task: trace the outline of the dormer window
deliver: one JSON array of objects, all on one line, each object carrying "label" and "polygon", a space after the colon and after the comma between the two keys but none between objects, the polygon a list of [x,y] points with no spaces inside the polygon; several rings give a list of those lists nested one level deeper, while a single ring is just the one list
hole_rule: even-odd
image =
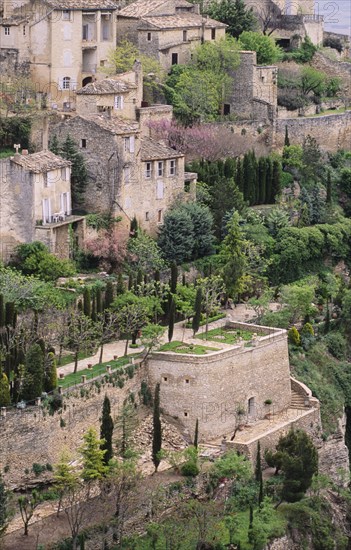
[{"label": "dormer window", "polygon": [[62,13],[62,19],[66,21],[70,21],[71,19],[71,11],[69,10],[63,10]]}]

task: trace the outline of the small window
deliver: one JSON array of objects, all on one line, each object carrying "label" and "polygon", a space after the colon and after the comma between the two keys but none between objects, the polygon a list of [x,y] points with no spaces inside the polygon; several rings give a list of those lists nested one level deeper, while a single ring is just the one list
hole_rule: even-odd
[{"label": "small window", "polygon": [[127,152],[134,153],[134,149],[135,145],[134,140],[134,136],[132,136],[124,138],[124,148],[125,152]]},{"label": "small window", "polygon": [[24,24],[23,29],[23,36],[27,35],[26,34],[26,27]]},{"label": "small window", "polygon": [[252,397],[248,400],[248,413],[249,415],[253,415],[255,411],[255,399],[256,398]]},{"label": "small window", "polygon": [[185,383],[188,384],[190,383],[190,380],[189,379],[185,379]]},{"label": "small window", "polygon": [[159,211],[158,209],[158,214],[157,219],[159,224],[162,224],[163,215],[162,212],[163,212],[161,208]]},{"label": "small window", "polygon": [[149,221],[149,212],[145,212],[145,221]]},{"label": "small window", "polygon": [[176,174],[176,161],[174,160],[170,160],[170,176],[175,176]]},{"label": "small window", "polygon": [[167,377],[163,377],[163,381],[166,382],[168,381],[168,378]]},{"label": "small window", "polygon": [[216,29],[214,28],[212,29],[211,30],[211,39],[214,40],[216,39]]},{"label": "small window", "polygon": [[186,42],[187,40],[187,31],[185,30],[183,30],[183,41]]},{"label": "small window", "polygon": [[184,417],[188,417],[188,412],[184,412]]},{"label": "small window", "polygon": [[225,116],[230,115],[231,109],[231,108],[230,104],[224,104],[223,109],[223,113]]},{"label": "small window", "polygon": [[122,110],[124,105],[123,96],[121,95],[116,95],[114,98],[114,108],[117,110]]},{"label": "small window", "polygon": [[147,41],[149,41],[149,43],[152,39],[152,34],[153,33],[149,32],[147,34]]},{"label": "small window", "polygon": [[87,140],[85,139],[81,139],[80,147],[82,148],[86,148],[87,146]]},{"label": "small window", "polygon": [[152,164],[151,162],[147,162],[145,168],[145,177],[147,178],[151,178],[152,174]]},{"label": "small window", "polygon": [[4,28],[4,32],[5,36],[9,36],[10,34],[10,28],[9,26],[5,26]]},{"label": "small window", "polygon": [[71,19],[71,11],[69,10],[63,10],[62,13],[62,19],[66,21],[70,21]]},{"label": "small window", "polygon": [[178,53],[172,53],[172,65],[177,65],[178,63]]},{"label": "small window", "polygon": [[69,77],[64,77],[62,81],[62,89],[67,90],[69,90],[71,86],[71,78]]},{"label": "small window", "polygon": [[164,169],[164,165],[163,161],[159,161],[161,162],[158,162],[158,176],[161,177],[163,176]]},{"label": "small window", "polygon": [[100,67],[105,67],[106,60],[100,60]]},{"label": "small window", "polygon": [[66,181],[67,181],[67,175],[66,177],[67,172],[66,171],[66,167],[62,167],[64,168],[61,168],[61,180]]}]

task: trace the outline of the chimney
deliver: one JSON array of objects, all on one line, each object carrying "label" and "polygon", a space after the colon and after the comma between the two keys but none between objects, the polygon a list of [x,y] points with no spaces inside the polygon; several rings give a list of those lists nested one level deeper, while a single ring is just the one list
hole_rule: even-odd
[{"label": "chimney", "polygon": [[29,153],[28,149],[22,149],[22,154],[23,156],[27,156]]}]

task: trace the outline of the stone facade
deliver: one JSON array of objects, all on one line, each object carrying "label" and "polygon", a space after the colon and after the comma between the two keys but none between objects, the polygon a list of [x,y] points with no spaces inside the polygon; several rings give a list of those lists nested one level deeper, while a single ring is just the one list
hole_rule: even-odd
[{"label": "stone facade", "polygon": [[173,64],[184,64],[189,63],[193,47],[206,41],[217,40],[224,38],[226,25],[222,23],[200,15],[198,6],[183,0],[153,0],[149,2],[138,0],[118,12],[117,26],[118,30],[117,37],[119,41],[127,39],[135,43],[142,52],[158,60],[167,71]]},{"label": "stone facade", "polygon": [[207,353],[206,357],[165,352],[154,353],[148,361],[148,373],[150,386],[154,387],[157,382],[161,383],[161,406],[165,413],[178,418],[181,424],[193,434],[197,418],[199,421],[199,433],[202,439],[207,440],[226,434],[234,433],[238,420],[238,409],[242,410],[245,417],[252,421],[262,419],[267,413],[264,402],[269,399],[273,400],[275,412],[280,412],[289,407],[291,400],[291,388],[286,330],[273,329],[240,323],[230,323],[231,327],[253,330],[264,333],[251,348],[241,344],[230,349]]},{"label": "stone facade", "polygon": [[16,51],[17,63],[30,63],[30,76],[36,87],[37,92],[48,97],[49,103],[53,108],[74,108],[74,90],[97,78],[104,77],[99,68],[107,66],[109,53],[116,43],[116,21],[115,17],[116,3],[111,0],[95,0],[88,5],[83,0],[79,2],[52,0],[36,1],[20,0],[5,0],[6,8],[0,22],[0,50],[8,59],[10,51]]},{"label": "stone facade", "polygon": [[27,243],[37,240],[44,242],[51,252],[59,256],[68,258],[69,254],[68,242],[69,238],[68,232],[69,224],[74,222],[76,227],[83,222],[82,218],[71,216],[71,186],[70,181],[71,163],[47,151],[30,155],[21,155],[17,153],[10,159],[0,161],[0,239],[1,243],[0,258],[5,261],[9,260],[15,246],[21,243]]}]

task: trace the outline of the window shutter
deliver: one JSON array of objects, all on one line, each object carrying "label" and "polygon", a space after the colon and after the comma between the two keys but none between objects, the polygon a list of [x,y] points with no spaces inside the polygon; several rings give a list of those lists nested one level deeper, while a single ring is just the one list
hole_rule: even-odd
[{"label": "window shutter", "polygon": [[120,97],[120,109],[123,110],[124,106],[124,99],[123,95],[121,96]]},{"label": "window shutter", "polygon": [[135,149],[135,138],[134,136],[130,136],[130,152],[133,153],[134,153]]},{"label": "window shutter", "polygon": [[61,78],[63,77],[59,78],[58,85],[59,90],[62,90],[63,88],[63,78]]}]

